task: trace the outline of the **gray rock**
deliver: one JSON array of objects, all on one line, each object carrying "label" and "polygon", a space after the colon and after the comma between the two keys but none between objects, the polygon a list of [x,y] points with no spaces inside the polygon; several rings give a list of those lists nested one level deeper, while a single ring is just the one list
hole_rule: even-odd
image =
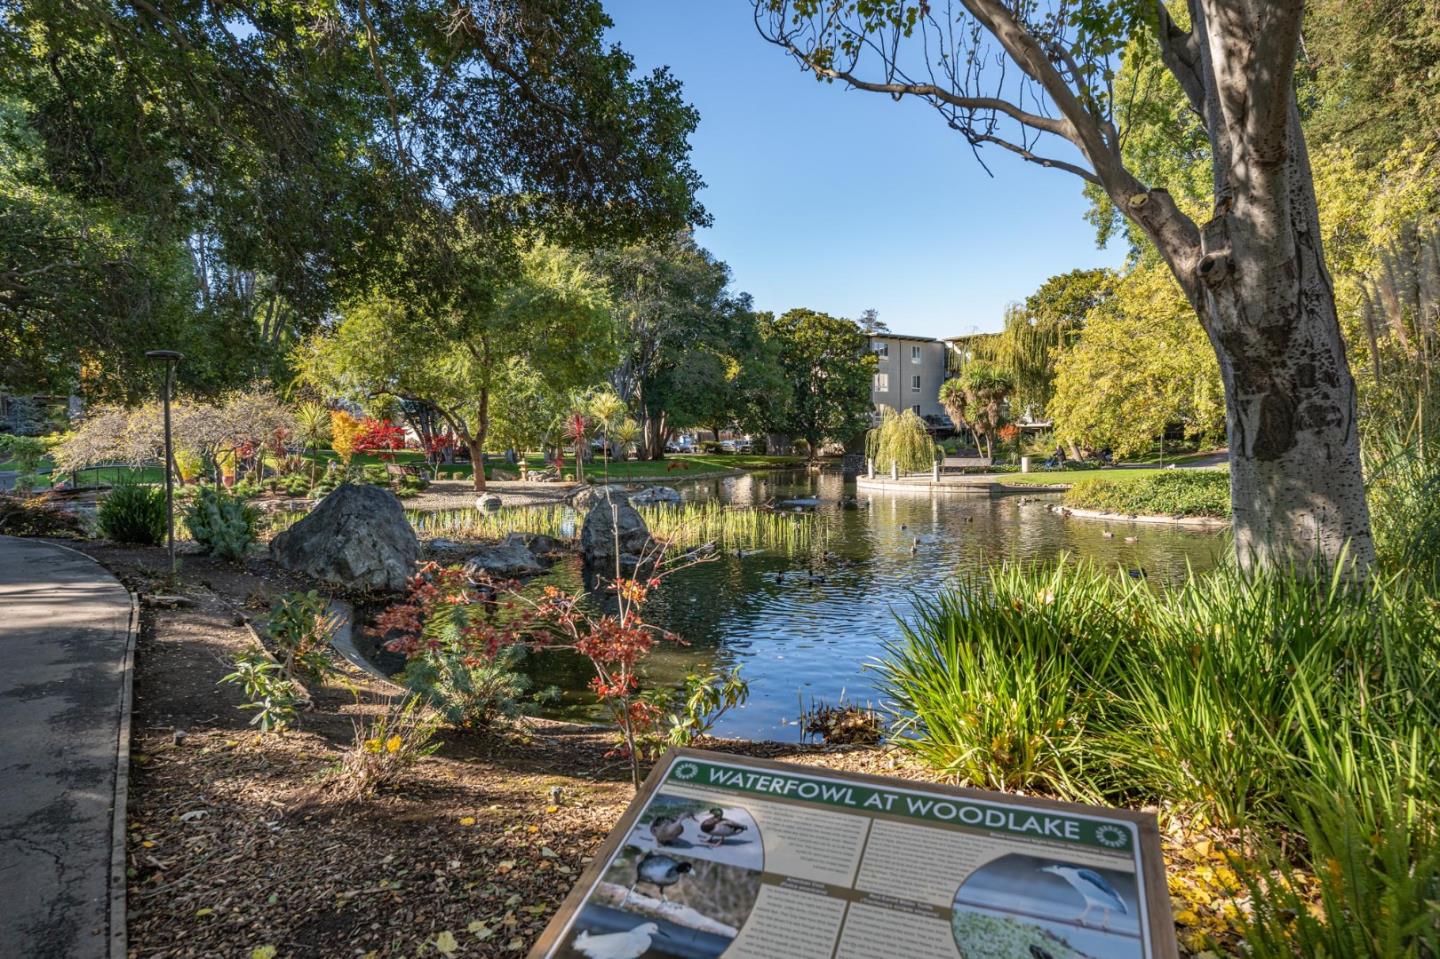
[{"label": "gray rock", "polygon": [[476,497],[475,505],[477,510],[486,511],[498,510],[503,504],[503,501],[499,495],[492,493],[483,493]]},{"label": "gray rock", "polygon": [[523,545],[538,556],[547,556],[561,551],[563,547],[555,538],[542,534],[523,532],[512,532],[506,537],[506,542],[517,542]]},{"label": "gray rock", "polygon": [[650,486],[630,495],[630,502],[635,505],[672,504],[679,504],[682,500],[681,494],[675,489],[662,486]]},{"label": "gray rock", "polygon": [[616,484],[603,485],[582,487],[570,497],[570,503],[579,512],[586,513],[597,503],[614,499],[622,503],[627,501],[630,495],[624,486]]},{"label": "gray rock", "polygon": [[519,534],[511,534],[511,537],[499,544],[481,549],[465,564],[465,573],[474,578],[483,573],[498,579],[517,579],[543,572],[549,564],[538,556],[520,540],[516,538]]},{"label": "gray rock", "polygon": [[602,502],[591,507],[585,518],[580,539],[582,558],[586,566],[603,574],[614,570],[617,552],[621,555],[622,570],[633,571],[651,543],[647,525],[637,511],[626,502]]},{"label": "gray rock", "polygon": [[420,546],[397,497],[387,489],[368,485],[342,484],[330,493],[305,517],[271,540],[270,555],[278,565],[345,588],[372,591],[400,592],[414,574]]}]

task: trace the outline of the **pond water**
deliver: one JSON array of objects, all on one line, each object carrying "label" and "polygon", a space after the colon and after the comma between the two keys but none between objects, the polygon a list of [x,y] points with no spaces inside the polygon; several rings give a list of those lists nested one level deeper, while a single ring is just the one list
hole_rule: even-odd
[{"label": "pond water", "polygon": [[[915,596],[931,595],[964,574],[977,573],[1002,560],[1050,560],[1066,553],[1110,566],[1144,570],[1150,582],[1161,585],[1213,567],[1228,548],[1225,535],[1156,525],[1115,524],[1056,515],[1046,507],[1057,497],[859,493],[860,509],[841,509],[841,500],[857,493],[839,474],[761,473],[684,485],[686,498],[748,505],[795,498],[814,498],[820,536],[810,548],[791,555],[769,552],[737,558],[734,554],[680,571],[665,580],[646,617],[686,638],[687,646],[659,646],[646,663],[651,683],[677,682],[688,672],[739,665],[752,690],[747,706],[722,718],[717,733],[752,738],[795,739],[802,702],[878,702],[866,664],[900,634],[896,616],[905,616]],[[554,652],[532,655],[526,667],[538,685],[558,685],[566,695],[553,714],[574,718],[589,717],[588,663]],[[577,562],[561,564],[533,584],[577,588],[581,580]]]}]

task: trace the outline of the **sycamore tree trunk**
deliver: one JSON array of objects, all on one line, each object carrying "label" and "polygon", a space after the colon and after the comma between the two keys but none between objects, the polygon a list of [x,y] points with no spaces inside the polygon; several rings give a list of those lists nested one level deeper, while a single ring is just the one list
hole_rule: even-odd
[{"label": "sycamore tree trunk", "polygon": [[664,459],[666,436],[665,415],[663,411],[657,412],[647,410],[645,419],[644,432],[644,446],[643,455],[646,460],[656,461]]},{"label": "sycamore tree trunk", "polygon": [[1373,562],[1374,551],[1360,459],[1355,390],[1338,321],[1332,281],[1325,265],[1313,178],[1292,83],[1302,8],[1297,1],[1248,5],[1220,0],[1189,0],[1194,28],[1188,33],[1162,19],[1162,56],[1206,125],[1212,151],[1214,206],[1211,219],[1197,226],[1180,212],[1166,190],[1147,190],[1125,171],[1099,164],[1110,198],[1152,238],[1197,312],[1216,353],[1226,396],[1234,539],[1237,559],[1243,570],[1291,568],[1325,571],[1344,565],[1349,574],[1363,576]]},{"label": "sycamore tree trunk", "polygon": [[1263,193],[1236,191],[1234,203],[1203,229],[1205,252],[1198,269],[1202,282],[1202,314],[1218,357],[1226,398],[1235,545],[1242,568],[1295,564],[1333,566],[1345,549],[1362,568],[1373,560],[1373,546],[1360,460],[1355,388],[1339,326],[1332,282],[1323,259],[1313,182],[1296,111],[1292,104],[1284,159],[1264,172],[1273,185]]}]

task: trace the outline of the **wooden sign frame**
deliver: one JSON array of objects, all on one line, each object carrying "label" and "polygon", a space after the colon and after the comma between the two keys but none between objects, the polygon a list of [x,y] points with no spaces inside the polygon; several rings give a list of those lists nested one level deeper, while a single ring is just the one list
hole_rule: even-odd
[{"label": "wooden sign frame", "polygon": [[[961,902],[958,888],[951,909],[912,901],[883,894],[858,888],[872,864],[866,853],[877,823],[890,824],[884,835],[903,844],[903,829],[921,837],[912,858],[890,855],[891,879],[910,876],[923,885],[936,871],[924,869],[923,856],[933,854],[950,864],[970,847],[994,854],[961,879],[960,886],[1004,859],[1023,864],[1026,881],[1047,884],[1054,895],[1065,891],[1061,879],[1074,887],[1073,899],[1084,903],[1086,915],[1100,905],[1103,931],[1084,915],[1075,928],[1109,941],[1122,936],[1137,940],[1133,950],[1125,942],[1109,955],[1153,959],[1179,959],[1157,823],[1152,814],[1123,809],[1090,806],[860,773],[838,772],[818,767],[695,749],[672,749],[657,763],[527,956],[532,959],[581,954],[562,948],[583,908],[600,892],[602,880],[628,844],[632,859],[643,851],[634,847],[637,825],[665,784],[675,793],[693,792],[692,805],[704,805],[703,800],[743,810],[746,795],[762,810],[805,806],[808,814],[847,824],[859,817],[867,822],[848,887],[771,871],[768,849],[757,828],[754,843],[765,869],[755,871],[763,895],[822,894],[824,902],[845,901],[828,956],[843,959],[848,955],[909,956],[910,951],[893,938],[883,946],[853,948],[849,926],[876,904],[885,908],[887,917],[910,914],[934,939],[936,921],[942,918],[955,934],[950,943],[956,954],[969,959],[956,943],[955,914],[999,928],[1033,927],[1046,936],[1059,919],[1040,910],[1029,912],[1003,905],[1003,898]],[[758,909],[730,931],[734,943],[704,955],[764,956],[768,959],[788,959],[793,955],[815,955],[813,936],[802,949],[762,942],[751,928]],[[719,846],[700,834],[701,815],[691,813],[682,827],[698,841],[685,843],[701,857],[715,858],[716,848],[730,856],[724,839]],[[1126,856],[1127,897],[1102,882],[1107,865],[1086,868],[1083,863],[1121,862]],[[1000,873],[1021,868],[1008,862],[998,866],[985,895],[995,897],[1014,878]],[[1107,893],[1120,898],[1113,914],[1133,924],[1135,932],[1110,929]],[[800,833],[793,833],[782,843],[787,855],[807,857]],[[724,804],[707,798],[716,790],[728,790],[733,798]],[[664,887],[654,887],[671,910],[686,908],[665,898]],[[649,854],[670,854],[672,848],[656,844]],[[731,868],[693,860],[697,869]],[[1030,861],[1060,860],[1047,867],[1030,867]],[[804,792],[829,798],[802,799],[789,794]],[[629,905],[637,887],[633,884],[620,905]],[[783,818],[789,830],[801,812]],[[1052,955],[1048,949],[1037,948],[1030,956]],[[787,922],[806,911],[789,909]],[[874,853],[879,858],[886,847],[877,841]],[[834,839],[828,825],[820,839]],[[690,856],[680,855],[688,873]],[[662,801],[678,801],[669,793]]]}]

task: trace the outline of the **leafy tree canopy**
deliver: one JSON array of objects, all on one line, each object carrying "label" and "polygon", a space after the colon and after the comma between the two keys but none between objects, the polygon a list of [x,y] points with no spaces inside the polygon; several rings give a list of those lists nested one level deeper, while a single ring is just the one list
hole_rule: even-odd
[{"label": "leafy tree canopy", "polygon": [[[59,198],[0,264],[0,297],[25,300],[25,346],[37,358],[53,355],[58,368],[114,321],[161,322],[171,305],[198,302],[221,322],[263,329],[246,337],[275,349],[283,344],[282,326],[303,333],[338,303],[387,281],[396,246],[415,247],[425,228],[461,218],[504,250],[513,235],[539,228],[557,242],[582,244],[631,239],[704,221],[687,145],[697,117],[666,70],[640,76],[627,53],[603,39],[609,23],[598,0],[406,0],[378,5],[361,0],[242,0],[224,5],[62,0],[3,0],[0,9],[0,71],[34,168],[28,180]],[[35,286],[62,271],[61,261],[88,264],[93,281],[68,298]],[[95,242],[63,221],[81,212],[129,243],[128,256],[118,256],[112,236]],[[90,249],[75,252],[50,240],[83,235]],[[109,362],[103,338],[88,354],[96,362]],[[21,324],[7,316],[7,336]],[[23,206],[14,217],[36,220]]]},{"label": "leafy tree canopy", "polygon": [[784,426],[770,431],[793,433],[805,439],[814,454],[826,440],[850,443],[868,427],[872,413],[871,384],[877,361],[868,347],[868,339],[854,321],[807,309],[794,309],[778,316],[760,313],[761,329],[766,339],[775,344],[776,356],[784,380],[789,384],[789,402],[784,405]]},{"label": "leafy tree canopy", "polygon": [[[514,417],[500,429],[506,444],[534,435],[535,420],[522,397],[545,398],[595,383],[615,361],[615,331],[605,285],[574,256],[555,246],[537,244],[520,255],[520,268],[511,276],[497,277],[494,266],[478,259],[461,276],[484,278],[459,282],[447,301],[411,302],[378,291],[346,305],[337,328],[310,338],[298,362],[307,380],[321,389],[357,400],[384,393],[432,407],[478,461],[498,415]],[[476,472],[476,488],[483,488],[483,474]]]},{"label": "leafy tree canopy", "polygon": [[[1181,424],[1190,437],[1215,442],[1225,435],[1224,402],[1216,357],[1177,284],[1160,263],[1139,266],[1118,282],[1113,297],[1088,313],[1084,334],[1058,357],[1051,410],[1058,438],[1095,447],[1111,446],[1120,456],[1142,453],[1174,424]],[[1146,341],[1146,349],[1136,350],[1136,342]]]}]

